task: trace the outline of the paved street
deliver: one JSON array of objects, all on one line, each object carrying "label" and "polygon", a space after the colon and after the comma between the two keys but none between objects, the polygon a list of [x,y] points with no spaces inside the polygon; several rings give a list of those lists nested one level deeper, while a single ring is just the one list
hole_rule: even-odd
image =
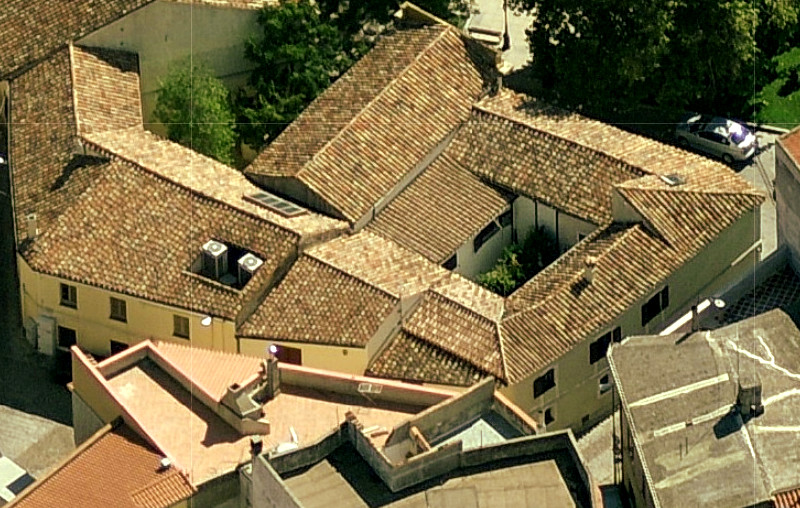
[{"label": "paved street", "polygon": [[14,245],[10,204],[8,196],[8,178],[5,166],[0,166],[0,232],[0,341],[0,452],[24,468],[35,477],[42,475],[60,461],[74,449],[71,424],[71,401],[69,392],[65,387],[54,382],[50,370],[50,360],[34,352],[24,340],[19,315],[19,301],[14,264]]},{"label": "paved street", "polygon": [[773,199],[773,183],[775,176],[775,141],[779,135],[765,132],[757,132],[761,152],[748,164],[741,170],[740,175],[758,188],[766,192],[768,197],[761,207],[762,256],[762,260],[777,249],[777,228],[775,203]]}]

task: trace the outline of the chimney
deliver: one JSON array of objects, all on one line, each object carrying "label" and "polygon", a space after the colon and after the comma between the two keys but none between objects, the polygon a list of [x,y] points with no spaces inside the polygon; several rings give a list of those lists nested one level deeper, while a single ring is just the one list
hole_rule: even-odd
[{"label": "chimney", "polygon": [[256,435],[250,437],[250,451],[253,459],[262,453],[263,447],[263,440],[261,436]]},{"label": "chimney", "polygon": [[596,268],[597,260],[597,256],[587,256],[585,260],[585,264],[584,277],[587,282],[591,283],[593,280]]},{"label": "chimney", "polygon": [[757,372],[753,370],[739,375],[737,403],[737,406],[742,417],[757,417],[764,413],[764,408],[762,400],[762,384]]},{"label": "chimney", "polygon": [[30,239],[35,239],[38,235],[38,219],[36,213],[30,213],[26,215],[27,237]]},{"label": "chimney", "polygon": [[699,320],[698,305],[692,305],[691,310],[692,315],[691,320],[691,332],[696,332],[700,329]]},{"label": "chimney", "polygon": [[266,394],[267,400],[270,400],[277,396],[280,392],[280,373],[278,360],[274,354],[270,354],[268,358],[262,361],[262,365],[263,373],[266,379]]}]

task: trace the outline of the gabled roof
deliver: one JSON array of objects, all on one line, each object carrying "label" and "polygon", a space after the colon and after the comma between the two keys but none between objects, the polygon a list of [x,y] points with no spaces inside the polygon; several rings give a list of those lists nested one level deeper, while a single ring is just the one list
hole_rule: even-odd
[{"label": "gabled roof", "polygon": [[508,207],[508,201],[501,193],[483,182],[452,159],[446,149],[417,179],[395,198],[390,203],[369,225],[367,229],[387,237],[437,263],[442,263],[449,257],[469,238],[479,231]]},{"label": "gabled roof", "polygon": [[[147,299],[232,319],[241,311],[243,302],[269,284],[277,269],[293,257],[298,245],[333,236],[348,228],[346,224],[311,212],[288,218],[244,199],[245,195],[258,191],[240,172],[145,131],[142,126],[137,58],[131,53],[69,46],[13,80],[11,155],[17,230],[21,253],[37,271]],[[189,272],[203,244],[213,238],[254,253],[266,262],[242,292],[203,279]],[[40,235],[33,241],[27,238],[25,215],[36,212]]]},{"label": "gabled roof", "polygon": [[[0,45],[0,78],[5,78],[25,70],[26,66],[32,65],[64,47],[69,43],[98,29],[116,20],[137,9],[153,2],[155,0],[71,0],[67,1],[51,0],[30,1],[26,0],[6,0],[0,15],[0,31],[3,35]],[[255,9],[275,2],[271,0],[164,0],[170,2],[192,4],[201,4],[210,6]]]},{"label": "gabled roof", "polygon": [[452,27],[444,25],[402,29],[383,38],[375,47],[314,101],[292,124],[264,149],[244,172],[262,181],[278,178],[294,180],[317,195],[331,208],[352,223],[360,219],[460,123],[467,118],[471,105],[482,93],[484,82],[480,68],[473,60],[469,43]]},{"label": "gabled roof", "polygon": [[796,166],[800,169],[800,127],[796,127],[791,131],[778,138],[777,142],[791,158]]},{"label": "gabled roof", "polygon": [[60,506],[65,508],[76,507],[154,508],[166,508],[192,496],[196,492],[184,474],[175,468],[160,469],[160,461],[164,454],[145,441],[123,423],[114,428],[108,424],[83,444],[56,469],[24,491],[10,506],[21,508]]},{"label": "gabled roof", "polygon": [[370,232],[364,231],[355,235],[340,238],[309,248],[296,263],[281,282],[238,330],[239,336],[267,338],[358,347],[364,347],[401,300],[420,293],[445,276],[449,272],[414,253]]}]

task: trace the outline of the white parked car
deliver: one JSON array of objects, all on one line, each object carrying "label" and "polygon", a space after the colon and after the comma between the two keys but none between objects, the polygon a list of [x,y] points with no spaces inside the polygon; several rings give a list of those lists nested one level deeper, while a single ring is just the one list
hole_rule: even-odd
[{"label": "white parked car", "polygon": [[754,154],[757,148],[756,136],[742,124],[726,118],[690,113],[683,118],[676,128],[675,134],[678,144],[684,147],[692,147],[720,158],[729,164],[735,161],[742,161],[750,159]]}]

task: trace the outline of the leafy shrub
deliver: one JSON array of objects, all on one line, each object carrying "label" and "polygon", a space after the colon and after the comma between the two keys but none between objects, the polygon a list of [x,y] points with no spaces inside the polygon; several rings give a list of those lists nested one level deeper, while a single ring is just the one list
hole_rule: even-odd
[{"label": "leafy shrub", "polygon": [[538,227],[531,231],[522,243],[515,243],[505,248],[494,267],[486,273],[478,275],[477,282],[490,290],[503,296],[507,296],[551,263],[556,260],[559,254],[555,239],[545,227]]}]

